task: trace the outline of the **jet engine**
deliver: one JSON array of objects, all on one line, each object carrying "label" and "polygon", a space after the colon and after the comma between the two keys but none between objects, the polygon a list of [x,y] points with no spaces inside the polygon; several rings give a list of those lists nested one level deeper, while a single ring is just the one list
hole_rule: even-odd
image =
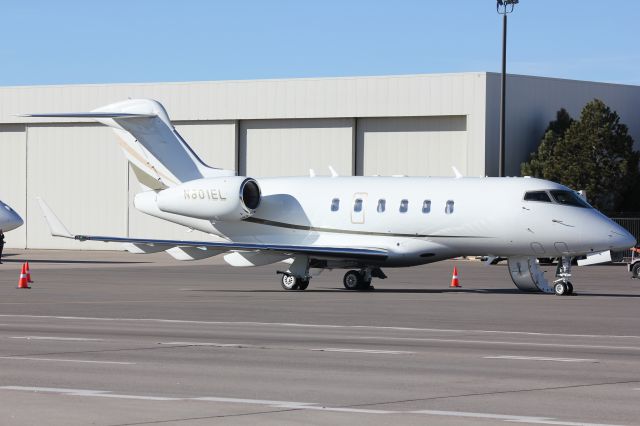
[{"label": "jet engine", "polygon": [[157,206],[161,211],[201,219],[221,221],[230,221],[241,220],[253,215],[261,202],[261,191],[256,179],[240,176],[227,177],[207,178],[192,180],[158,192],[156,198]]}]

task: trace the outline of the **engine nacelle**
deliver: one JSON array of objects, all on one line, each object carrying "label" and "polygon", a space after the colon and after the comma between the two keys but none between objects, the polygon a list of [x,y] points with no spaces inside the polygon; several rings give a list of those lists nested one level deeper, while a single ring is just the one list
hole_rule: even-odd
[{"label": "engine nacelle", "polygon": [[242,220],[253,215],[261,200],[261,193],[258,183],[254,179],[241,176],[206,178],[189,181],[161,191],[157,193],[157,205],[159,209],[165,212],[202,219],[224,221]]}]

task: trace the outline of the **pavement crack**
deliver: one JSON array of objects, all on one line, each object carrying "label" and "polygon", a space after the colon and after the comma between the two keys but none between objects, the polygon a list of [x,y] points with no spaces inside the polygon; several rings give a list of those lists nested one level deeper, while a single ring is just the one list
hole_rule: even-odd
[{"label": "pavement crack", "polygon": [[196,417],[160,420],[154,420],[142,422],[126,423],[121,423],[109,425],[110,426],[135,426],[168,423],[181,422],[210,419],[239,417],[257,415],[270,414],[274,414],[286,412],[302,411],[302,408],[293,408],[291,409],[267,410],[243,413],[226,414]]},{"label": "pavement crack", "polygon": [[524,389],[519,389],[500,391],[483,392],[453,395],[411,399],[391,401],[373,403],[346,405],[340,407],[344,408],[370,407],[393,404],[427,401],[468,397],[497,395],[504,394],[510,394],[543,391],[563,390],[568,389],[583,388],[612,385],[629,384],[640,383],[640,379],[634,380],[610,382],[594,383],[570,385],[549,387]]},{"label": "pavement crack", "polygon": [[33,356],[56,355],[85,354],[98,353],[120,352],[131,351],[140,351],[153,350],[164,349],[183,348],[187,348],[193,345],[177,345],[175,346],[163,346],[161,347],[157,346],[149,347],[127,348],[109,349],[93,350],[71,351],[39,353],[16,354],[2,355],[0,357],[22,357]]}]

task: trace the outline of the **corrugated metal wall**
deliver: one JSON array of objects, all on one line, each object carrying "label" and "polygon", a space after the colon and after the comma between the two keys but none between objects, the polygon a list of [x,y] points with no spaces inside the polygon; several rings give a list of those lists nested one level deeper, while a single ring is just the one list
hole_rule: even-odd
[{"label": "corrugated metal wall", "polygon": [[[83,120],[17,118],[14,114],[28,112],[84,111],[128,98],[154,98],[163,103],[179,131],[206,163],[256,176],[306,175],[311,167],[319,174],[328,174],[327,165],[332,165],[341,175],[362,174],[452,175],[451,164],[470,177],[491,174],[497,157],[497,116],[499,87],[494,73],[466,73],[404,76],[245,81],[19,87],[0,87],[0,198],[15,208],[26,221],[26,226],[7,234],[8,247],[75,248],[105,248],[105,244],[80,244],[50,237],[34,198],[42,195],[74,232],[173,238],[185,238],[185,229],[138,213],[130,202],[139,188],[109,130]],[[507,149],[507,163],[518,162],[524,148],[529,149],[567,95],[574,103],[598,93],[621,115],[633,134],[640,134],[640,116],[628,115],[629,106],[640,104],[639,87],[510,76],[509,139],[519,147]],[[188,238],[207,238],[196,233]],[[513,135],[515,130],[525,144]]]}]

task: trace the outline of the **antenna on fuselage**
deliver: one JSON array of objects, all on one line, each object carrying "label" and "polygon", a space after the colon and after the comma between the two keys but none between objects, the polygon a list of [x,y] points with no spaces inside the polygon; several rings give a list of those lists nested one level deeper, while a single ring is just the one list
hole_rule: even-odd
[{"label": "antenna on fuselage", "polygon": [[460,178],[464,177],[455,166],[451,166],[455,176],[455,178]]},{"label": "antenna on fuselage", "polygon": [[328,167],[331,173],[332,178],[333,177],[337,177],[339,176],[337,172],[335,170],[330,164]]}]

